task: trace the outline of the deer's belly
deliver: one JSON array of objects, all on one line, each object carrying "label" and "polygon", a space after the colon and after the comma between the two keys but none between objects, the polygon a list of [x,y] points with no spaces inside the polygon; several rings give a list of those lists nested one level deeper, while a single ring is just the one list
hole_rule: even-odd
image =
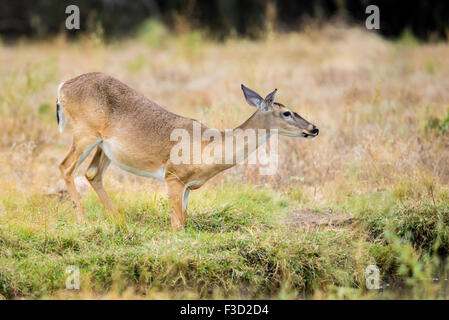
[{"label": "deer's belly", "polygon": [[107,157],[115,164],[122,169],[131,173],[141,176],[154,178],[163,181],[165,180],[165,167],[159,166],[152,161],[140,150],[133,150],[125,144],[118,143],[117,141],[111,139],[109,140],[103,140],[99,145],[102,149]]}]

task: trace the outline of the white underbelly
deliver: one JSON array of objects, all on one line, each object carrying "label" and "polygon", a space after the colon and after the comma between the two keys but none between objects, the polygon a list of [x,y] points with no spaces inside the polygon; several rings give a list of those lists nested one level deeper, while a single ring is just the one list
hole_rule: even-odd
[{"label": "white underbelly", "polygon": [[103,140],[99,145],[107,157],[115,164],[123,170],[132,173],[136,175],[147,177],[154,178],[158,180],[165,181],[165,168],[160,168],[153,172],[137,169],[122,162],[118,161],[114,154],[116,151],[112,149],[111,144],[107,141]]}]

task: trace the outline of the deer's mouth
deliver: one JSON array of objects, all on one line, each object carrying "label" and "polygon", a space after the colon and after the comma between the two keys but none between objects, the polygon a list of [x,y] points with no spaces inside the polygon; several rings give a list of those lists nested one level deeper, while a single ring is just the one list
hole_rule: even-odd
[{"label": "deer's mouth", "polygon": [[319,130],[317,129],[312,130],[314,131],[303,130],[302,133],[302,137],[312,139],[316,137],[319,134]]},{"label": "deer's mouth", "polygon": [[301,133],[293,133],[281,131],[278,132],[280,135],[292,137],[297,137],[313,139],[314,138],[319,134],[319,130],[318,129],[314,129],[314,131],[302,130]]}]

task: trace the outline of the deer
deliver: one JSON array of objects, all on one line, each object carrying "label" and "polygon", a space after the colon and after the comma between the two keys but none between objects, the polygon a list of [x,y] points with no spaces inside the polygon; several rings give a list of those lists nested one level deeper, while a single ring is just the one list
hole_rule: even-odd
[{"label": "deer", "polygon": [[[93,157],[85,172],[85,176],[112,218],[122,223],[125,219],[119,212],[104,189],[103,180],[104,174],[111,162],[120,168],[135,175],[154,178],[165,182],[171,211],[171,225],[174,231],[180,231],[185,225],[188,199],[191,190],[196,190],[217,174],[235,165],[237,163],[212,163],[208,164],[188,163],[176,163],[171,160],[170,151],[176,142],[169,138],[173,130],[181,128],[192,134],[194,124],[200,127],[202,132],[210,128],[196,120],[175,114],[165,109],[136,91],[127,85],[111,76],[96,72],[81,75],[61,83],[58,88],[56,107],[56,114],[60,132],[70,123],[72,130],[72,143],[70,149],[58,166],[71,199],[79,223],[87,222],[80,198],[74,182],[74,172],[95,148]],[[314,138],[320,133],[318,128],[284,105],[275,101],[276,89],[263,98],[257,93],[242,84],[241,88],[248,104],[256,108],[255,112],[237,128],[230,130],[231,135],[237,135],[245,129],[276,129],[278,134],[291,137]],[[266,139],[259,139],[254,147],[245,146],[245,157],[270,138],[268,133]],[[225,136],[225,131],[217,130],[218,134]],[[201,145],[206,145],[211,142],[200,141]]]}]

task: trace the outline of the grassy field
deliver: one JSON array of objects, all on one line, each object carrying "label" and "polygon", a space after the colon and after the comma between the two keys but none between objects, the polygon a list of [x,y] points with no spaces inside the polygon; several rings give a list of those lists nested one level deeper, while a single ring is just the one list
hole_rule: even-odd
[{"label": "grassy field", "polygon": [[[449,298],[447,254],[449,250],[449,134],[449,47],[448,43],[422,44],[406,33],[396,41],[387,41],[362,30],[330,26],[319,29],[310,28],[300,33],[280,34],[269,32],[260,40],[229,39],[225,42],[214,42],[195,30],[172,34],[156,23],[150,22],[141,28],[134,39],[105,42],[98,31],[70,42],[63,37],[36,42],[23,40],[12,45],[3,43],[0,52],[0,298],[273,298],[277,299],[328,298]],[[278,88],[277,99],[320,127],[320,135],[314,140],[279,137],[280,168],[275,176],[259,176],[257,166],[245,164],[224,172],[191,195],[186,229],[178,233],[171,231],[165,188],[163,183],[130,175],[113,166],[106,176],[105,186],[127,221],[126,229],[119,229],[107,219],[106,210],[84,180],[85,164],[79,171],[78,183],[89,224],[78,225],[59,173],[58,164],[68,150],[71,140],[70,129],[59,135],[55,114],[56,88],[61,81],[92,71],[100,71],[116,77],[171,111],[200,120],[211,127],[224,129],[238,126],[254,111],[244,100],[240,87],[241,82],[264,94]],[[80,267],[81,290],[65,290],[66,268],[71,265]],[[381,290],[367,290],[365,268],[375,264],[380,270]]]}]

